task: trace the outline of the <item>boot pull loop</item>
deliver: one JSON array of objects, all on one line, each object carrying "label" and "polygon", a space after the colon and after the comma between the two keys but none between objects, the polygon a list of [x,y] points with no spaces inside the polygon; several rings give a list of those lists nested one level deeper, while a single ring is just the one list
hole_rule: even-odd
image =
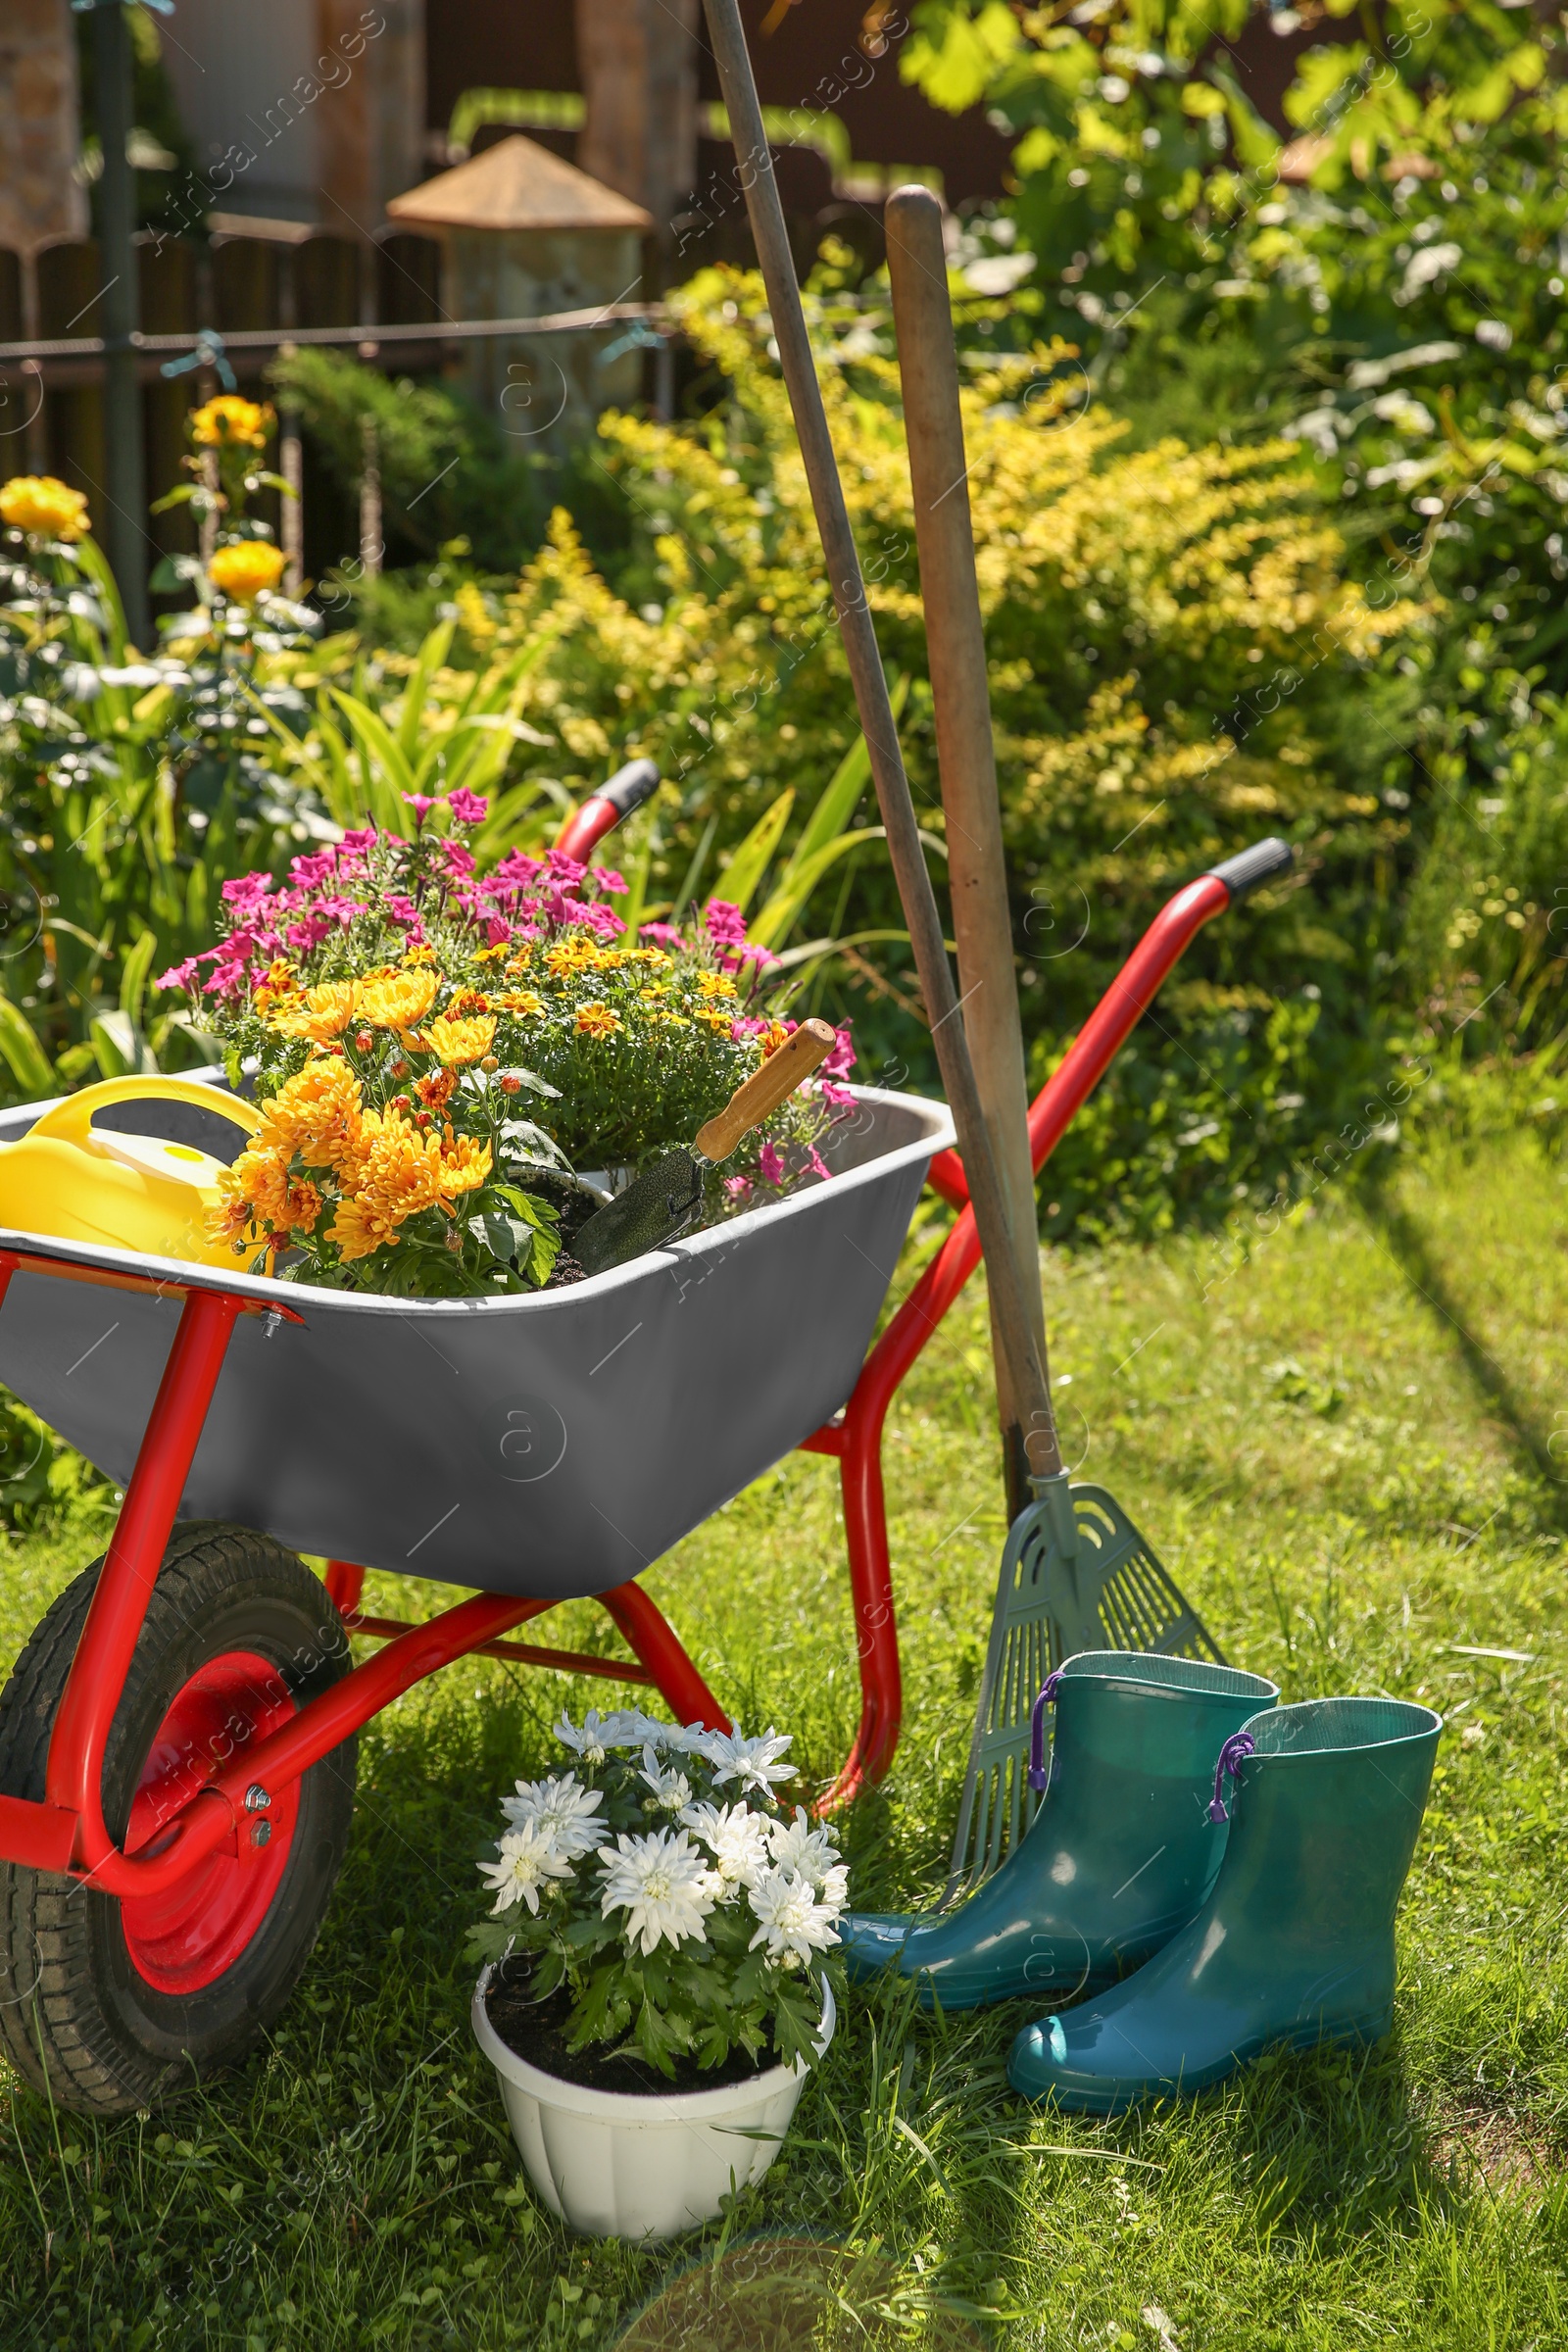
[{"label": "boot pull loop", "polygon": [[1223,1744],[1216,1765],[1213,1797],[1208,1809],[1208,1819],[1215,1825],[1225,1824],[1230,1817],[1223,1799],[1222,1785],[1227,1774],[1234,1781],[1239,1781],[1242,1761],[1255,1752],[1253,1739],[1250,1733],[1243,1731],[1229,1737]]},{"label": "boot pull loop", "polygon": [[1032,1712],[1030,1761],[1028,1773],[1029,1787],[1037,1793],[1043,1793],[1047,1787],[1049,1775],[1044,1758],[1044,1715],[1047,1707],[1054,1704],[1063,1672],[1058,1668],[1049,1675],[1036,1699]]}]

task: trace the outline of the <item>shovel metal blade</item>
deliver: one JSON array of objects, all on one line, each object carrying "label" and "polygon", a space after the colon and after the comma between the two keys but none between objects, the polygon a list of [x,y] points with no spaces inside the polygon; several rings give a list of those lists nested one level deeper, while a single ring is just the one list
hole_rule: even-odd
[{"label": "shovel metal blade", "polygon": [[637,1176],[623,1192],[585,1222],[570,1244],[571,1253],[591,1276],[645,1253],[684,1229],[701,1206],[707,1162],[683,1147],[668,1153]]}]

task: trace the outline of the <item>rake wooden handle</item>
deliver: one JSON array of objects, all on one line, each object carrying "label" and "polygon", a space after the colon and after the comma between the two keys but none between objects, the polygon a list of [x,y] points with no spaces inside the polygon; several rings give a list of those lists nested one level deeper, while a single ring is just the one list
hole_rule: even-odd
[{"label": "rake wooden handle", "polygon": [[[927,188],[913,184],[895,190],[885,209],[887,247],[913,500],[920,575],[964,1028],[1010,1227],[1012,1248],[1004,1260],[987,1250],[985,1265],[993,1303],[1004,1281],[1014,1285],[1049,1382],[1033,1165],[1027,1119],[1028,1091],[993,738],[986,648],[978,588],[942,206]],[[1011,1516],[1030,1501],[1023,1409],[1002,1350],[996,1305],[998,1401]]]},{"label": "rake wooden handle", "polygon": [[[928,872],[810,344],[738,0],[704,0],[710,37],[780,356],[888,845],[947,1098],[953,1115],[983,1251],[1004,1264],[1010,1253],[1010,1225],[968,1053],[940,918]],[[1014,1284],[1001,1283],[992,1298],[1034,1474],[1058,1473],[1060,1460],[1044,1369]]]},{"label": "rake wooden handle", "polygon": [[837,1042],[837,1030],[817,1018],[802,1023],[738,1089],[725,1108],[705,1124],[695,1139],[696,1152],[714,1164],[728,1158],[743,1138],[783,1102],[820,1064]]}]

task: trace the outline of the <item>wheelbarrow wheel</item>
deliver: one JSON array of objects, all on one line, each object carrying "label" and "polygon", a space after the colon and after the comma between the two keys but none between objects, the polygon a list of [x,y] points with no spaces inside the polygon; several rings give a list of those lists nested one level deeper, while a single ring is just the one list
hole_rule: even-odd
[{"label": "wheelbarrow wheel", "polygon": [[[0,1863],[0,2036],[17,2071],[63,2108],[110,2115],[151,2105],[241,2061],[264,2037],[287,1999],[316,1941],[345,1850],[354,1793],[357,1740],[351,1737],[242,1826],[237,1836],[165,1894],[120,1900],[59,1874]],[[108,1741],[103,1778],[104,1814],[112,1834],[133,1854],[220,1765],[277,1728],[347,1670],[350,1648],[340,1617],[318,1579],[271,1540],[239,1527],[195,1524],[176,1529],[162,1566]],[[50,1734],[103,1561],[85,1569],[43,1617],[0,1697],[0,1790],[42,1799]]]}]

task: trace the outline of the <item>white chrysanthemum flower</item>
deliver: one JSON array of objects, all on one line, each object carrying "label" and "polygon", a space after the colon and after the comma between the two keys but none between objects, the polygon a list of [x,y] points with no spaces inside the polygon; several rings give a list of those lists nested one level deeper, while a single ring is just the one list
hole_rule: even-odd
[{"label": "white chrysanthemum flower", "polygon": [[810,1829],[805,1809],[797,1805],[791,1822],[771,1822],[767,1829],[767,1841],[772,1862],[781,1870],[794,1870],[819,1889],[827,1874],[839,1863],[834,1831],[827,1827]]},{"label": "white chrysanthemum flower", "polygon": [[647,1720],[635,1711],[613,1711],[602,1719],[596,1709],[590,1709],[580,1730],[564,1714],[555,1727],[555,1735],[561,1742],[575,1751],[589,1769],[597,1769],[603,1765],[610,1750],[642,1744],[650,1731]]},{"label": "white chrysanthemum flower", "polygon": [[730,1734],[709,1734],[702,1751],[713,1769],[715,1785],[738,1779],[742,1795],[754,1788],[765,1796],[770,1794],[772,1784],[793,1779],[795,1767],[777,1761],[792,1743],[791,1735],[778,1735],[771,1727],[766,1734],[748,1740],[738,1726]]},{"label": "white chrysanthemum flower", "polygon": [[652,1791],[659,1807],[677,1814],[690,1803],[692,1795],[691,1787],[684,1774],[675,1767],[662,1770],[655,1748],[651,1744],[644,1747],[641,1779]]},{"label": "white chrysanthemum flower", "polygon": [[523,1901],[535,1916],[539,1909],[539,1890],[543,1882],[572,1878],[572,1865],[561,1850],[553,1833],[532,1821],[503,1835],[498,1861],[478,1865],[490,1890],[497,1894],[492,1913],[498,1914]]},{"label": "white chrysanthemum flower", "polygon": [[750,1950],[766,1941],[768,1957],[788,1969],[808,1964],[812,1953],[833,1948],[838,1941],[834,1911],[816,1901],[811,1883],[795,1872],[774,1868],[764,1870],[749,1892],[750,1907],[760,1924],[748,1946]]},{"label": "white chrysanthemum flower", "polygon": [[623,1933],[634,1949],[640,1937],[643,1956],[649,1956],[662,1940],[674,1945],[689,1937],[707,1943],[704,1923],[716,1898],[711,1874],[685,1831],[661,1830],[641,1837],[618,1836],[615,1847],[601,1846],[598,1856],[605,1866],[602,1916],[620,1906],[627,1912]]},{"label": "white chrysanthemum flower", "polygon": [[732,1892],[737,1886],[751,1886],[767,1864],[767,1822],[764,1816],[752,1812],[743,1802],[723,1806],[707,1801],[687,1805],[678,1818],[701,1838],[712,1854],[724,1892]]},{"label": "white chrysanthemum flower", "polygon": [[502,1810],[515,1828],[531,1822],[554,1835],[559,1852],[573,1863],[594,1849],[609,1825],[598,1814],[604,1800],[603,1792],[579,1786],[574,1771],[563,1776],[515,1786],[515,1794],[502,1798]]},{"label": "white chrysanthemum flower", "polygon": [[848,1904],[849,1866],[842,1863],[837,1863],[825,1872],[817,1889],[819,1903],[836,1918]]},{"label": "white chrysanthemum flower", "polygon": [[703,1723],[694,1722],[683,1727],[666,1724],[649,1724],[650,1736],[656,1743],[671,1754],[694,1754],[706,1758],[708,1744],[714,1736]]}]

